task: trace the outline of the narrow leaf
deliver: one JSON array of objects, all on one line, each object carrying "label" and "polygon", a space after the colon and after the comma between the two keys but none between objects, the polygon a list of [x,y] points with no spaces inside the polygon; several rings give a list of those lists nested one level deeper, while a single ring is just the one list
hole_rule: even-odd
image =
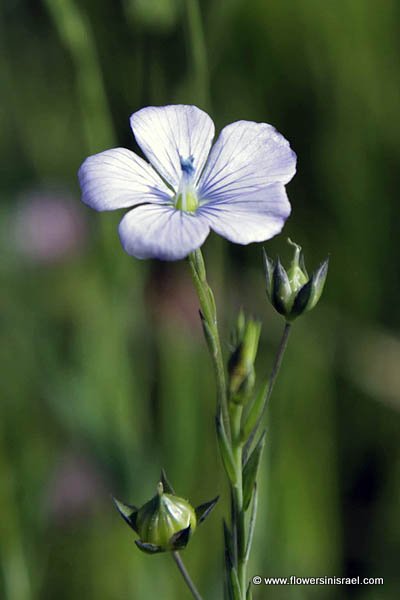
[{"label": "narrow leaf", "polygon": [[226,600],[233,600],[233,595],[230,577],[231,570],[234,566],[233,553],[233,542],[231,533],[225,519],[223,521],[224,545],[225,574],[224,581],[224,588]]},{"label": "narrow leaf", "polygon": [[269,384],[269,380],[267,380],[258,392],[250,406],[245,416],[244,421],[242,427],[241,436],[241,440],[244,444],[247,441],[251,433],[258,423],[263,413],[265,402],[267,395]]},{"label": "narrow leaf", "polygon": [[241,600],[242,597],[240,587],[238,576],[236,569],[234,566],[231,570],[230,575],[231,586],[234,600]]},{"label": "narrow leaf", "polygon": [[196,273],[198,277],[201,281],[206,281],[206,271],[204,259],[202,255],[201,250],[195,250],[192,255],[194,267],[196,271]]},{"label": "narrow leaf", "polygon": [[243,498],[244,510],[247,511],[253,494],[254,486],[257,478],[261,457],[265,442],[266,431],[264,430],[258,442],[245,465],[243,471]]},{"label": "narrow leaf", "polygon": [[249,583],[246,594],[246,600],[252,600],[253,598],[252,590],[251,586],[251,582],[249,582]]},{"label": "narrow leaf", "polygon": [[250,517],[249,526],[248,537],[245,554],[246,563],[249,559],[250,553],[254,535],[257,514],[258,502],[258,497],[257,482],[254,483],[252,508]]},{"label": "narrow leaf", "polygon": [[237,486],[237,479],[235,465],[231,447],[228,439],[226,433],[221,416],[222,415],[216,416],[216,421],[217,437],[220,451],[225,470],[233,486]]},{"label": "narrow leaf", "polygon": [[216,344],[214,335],[206,318],[200,310],[199,312],[200,316],[204,334],[208,347],[213,354],[215,352]]},{"label": "narrow leaf", "polygon": [[234,556],[233,542],[232,535],[226,522],[224,518],[223,523],[224,541],[225,563],[227,572],[228,574],[235,563]]}]

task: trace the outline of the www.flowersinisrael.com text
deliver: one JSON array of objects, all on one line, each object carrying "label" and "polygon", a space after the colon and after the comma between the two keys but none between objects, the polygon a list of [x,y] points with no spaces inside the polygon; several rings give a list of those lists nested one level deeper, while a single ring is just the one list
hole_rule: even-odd
[{"label": "www.flowersinisrael.com text", "polygon": [[361,577],[359,576],[350,578],[348,577],[330,577],[326,576],[320,577],[299,577],[295,576],[287,577],[262,577],[258,575],[252,576],[252,583],[255,585],[383,585],[385,580],[381,577]]}]

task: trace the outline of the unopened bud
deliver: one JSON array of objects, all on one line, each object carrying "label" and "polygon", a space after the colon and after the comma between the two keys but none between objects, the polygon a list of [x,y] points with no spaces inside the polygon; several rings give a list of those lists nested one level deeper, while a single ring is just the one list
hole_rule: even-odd
[{"label": "unopened bud", "polygon": [[198,524],[202,523],[214,507],[218,499],[216,498],[209,502],[205,503],[194,509],[188,501],[175,495],[163,471],[157,487],[157,494],[140,508],[125,504],[115,499],[114,502],[119,513],[132,529],[139,535],[140,539],[135,541],[139,549],[150,554],[168,551],[175,551],[184,548],[195,531]]},{"label": "unopened bud", "polygon": [[266,278],[267,295],[275,309],[286,318],[287,321],[291,321],[299,316],[315,307],[321,297],[325,284],[328,268],[328,258],[309,276],[305,267],[303,254],[300,246],[289,240],[287,241],[295,248],[292,263],[287,271],[283,268],[279,259],[274,262],[270,259],[264,251],[264,263]]},{"label": "unopened bud", "polygon": [[235,331],[233,337],[233,350],[228,364],[229,378],[229,388],[231,400],[237,403],[244,403],[253,389],[255,380],[255,372],[254,365],[257,353],[261,327],[260,322],[250,319],[246,320],[243,312],[241,311],[238,317]]}]

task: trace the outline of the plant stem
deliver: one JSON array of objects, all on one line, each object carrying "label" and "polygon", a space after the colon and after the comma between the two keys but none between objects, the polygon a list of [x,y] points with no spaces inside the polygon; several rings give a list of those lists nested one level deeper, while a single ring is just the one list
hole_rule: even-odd
[{"label": "plant stem", "polygon": [[262,410],[259,416],[256,424],[245,445],[243,455],[244,459],[246,459],[251,445],[253,441],[263,417],[272,393],[276,379],[277,379],[287,345],[291,328],[291,323],[286,322],[280,342],[277,351],[269,379],[267,391]]},{"label": "plant stem", "polygon": [[202,598],[190,577],[188,572],[184,564],[178,551],[175,551],[171,554],[174,560],[193,597],[197,600],[202,600]]},{"label": "plant stem", "polygon": [[224,364],[218,328],[216,309],[213,293],[207,282],[204,261],[200,248],[189,255],[189,262],[191,270],[193,282],[198,296],[201,311],[200,314],[202,321],[205,336],[210,352],[213,364],[217,386],[217,411],[222,413],[223,423],[229,440],[230,438],[230,422],[228,408]]},{"label": "plant stem", "polygon": [[241,440],[241,420],[243,409],[242,405],[232,405],[231,412],[232,448],[235,466],[237,485],[233,487],[232,492],[234,507],[232,518],[236,535],[237,572],[242,598],[245,599],[246,592],[247,570],[246,543],[245,520],[245,513],[243,505],[243,488],[242,465],[242,450],[243,448]]},{"label": "plant stem", "polygon": [[213,362],[217,385],[217,414],[222,414],[224,427],[232,447],[236,484],[232,485],[229,478],[232,510],[231,519],[231,529],[234,546],[234,560],[237,571],[241,593],[244,600],[246,592],[246,563],[245,515],[243,508],[242,461],[242,450],[243,446],[240,436],[241,426],[242,406],[233,404],[229,413],[224,364],[218,328],[216,309],[213,293],[207,282],[205,264],[200,250],[197,250],[188,257],[193,280],[197,293],[201,309],[200,313],[206,340]]},{"label": "plant stem", "polygon": [[251,526],[247,536],[246,535],[245,511],[243,499],[243,466],[254,438],[257,432],[272,392],[282,361],[289,337],[291,325],[286,323],[273,365],[264,401],[257,420],[247,440],[242,439],[242,420],[243,406],[232,401],[228,401],[224,364],[218,328],[215,301],[212,291],[207,281],[205,265],[201,251],[197,250],[189,255],[189,261],[193,280],[200,304],[200,314],[207,343],[212,358],[217,384],[217,417],[222,414],[223,423],[231,450],[233,459],[233,469],[226,469],[230,486],[232,510],[231,515],[231,532],[233,549],[232,564],[230,575],[234,575],[236,594],[241,600],[245,600],[247,591],[247,565],[251,548],[257,504],[257,490],[255,485],[253,501],[253,511]]}]

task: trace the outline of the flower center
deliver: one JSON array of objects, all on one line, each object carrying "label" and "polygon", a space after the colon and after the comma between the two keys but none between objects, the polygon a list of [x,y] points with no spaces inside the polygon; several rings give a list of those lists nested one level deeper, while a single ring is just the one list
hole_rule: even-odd
[{"label": "flower center", "polygon": [[199,204],[197,193],[193,181],[194,169],[193,164],[194,160],[193,156],[190,156],[186,159],[182,158],[180,159],[182,174],[178,190],[175,196],[174,201],[175,207],[179,210],[187,212],[195,212]]}]

